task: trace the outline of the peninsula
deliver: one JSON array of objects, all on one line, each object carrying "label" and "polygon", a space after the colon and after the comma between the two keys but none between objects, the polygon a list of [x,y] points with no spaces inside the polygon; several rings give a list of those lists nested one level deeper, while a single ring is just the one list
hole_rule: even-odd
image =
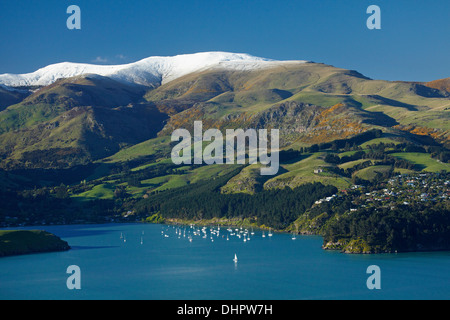
[{"label": "peninsula", "polygon": [[66,241],[62,240],[55,235],[46,231],[38,230],[0,230],[0,257],[36,253],[44,252],[63,251],[68,250],[71,248]]}]

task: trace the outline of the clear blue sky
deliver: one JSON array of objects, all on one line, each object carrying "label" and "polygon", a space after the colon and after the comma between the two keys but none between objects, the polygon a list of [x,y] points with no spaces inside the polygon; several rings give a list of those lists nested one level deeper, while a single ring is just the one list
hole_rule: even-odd
[{"label": "clear blue sky", "polygon": [[[427,81],[450,76],[450,0],[444,0],[286,0],[167,0],[125,1],[103,0],[0,0],[0,73],[27,73],[52,63],[67,61],[88,63],[117,64],[132,62],[154,55],[162,56],[207,51],[225,51],[251,54],[257,56],[275,59],[295,59],[321,62],[339,67],[356,70],[373,79]],[[366,8],[374,3],[381,8],[382,30],[369,30],[366,26]],[[81,7],[82,30],[68,30],[66,26],[67,15],[66,10],[71,3]]]}]

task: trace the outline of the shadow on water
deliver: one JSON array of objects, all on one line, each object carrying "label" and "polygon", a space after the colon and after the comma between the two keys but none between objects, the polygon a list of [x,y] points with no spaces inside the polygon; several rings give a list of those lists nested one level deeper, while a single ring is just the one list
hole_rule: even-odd
[{"label": "shadow on water", "polygon": [[[87,237],[92,236],[97,236],[109,234],[114,233],[118,233],[122,230],[117,229],[118,225],[110,224],[96,224],[92,225],[86,224],[81,225],[56,225],[48,226],[44,225],[40,226],[21,227],[11,228],[5,228],[5,230],[11,229],[20,230],[43,230],[52,233],[61,238]],[[114,229],[108,229],[108,227],[114,227]]]},{"label": "shadow on water", "polygon": [[85,228],[81,228],[79,229],[57,230],[58,231],[55,230],[54,234],[62,238],[86,237],[93,236],[99,236],[113,233],[117,233],[121,231],[119,230],[86,230]]},{"label": "shadow on water", "polygon": [[108,249],[117,248],[120,246],[82,246],[76,245],[78,246],[71,246],[71,250],[82,250],[99,249]]}]

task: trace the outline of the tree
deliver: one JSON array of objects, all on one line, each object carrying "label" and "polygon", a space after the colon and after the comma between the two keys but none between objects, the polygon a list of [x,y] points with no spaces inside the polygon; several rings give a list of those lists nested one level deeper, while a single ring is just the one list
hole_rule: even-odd
[{"label": "tree", "polygon": [[121,199],[126,198],[128,197],[128,193],[126,192],[126,188],[123,186],[117,186],[114,192],[114,197],[117,198]]},{"label": "tree", "polygon": [[310,152],[313,153],[318,152],[319,150],[319,146],[317,144],[313,144],[309,149]]},{"label": "tree", "polygon": [[60,186],[55,188],[56,193],[55,194],[56,198],[61,199],[66,199],[70,196],[69,195],[67,191],[67,188],[62,182]]},{"label": "tree", "polygon": [[137,187],[141,187],[141,182],[137,176],[136,175],[132,175],[127,178],[127,182],[129,186]]}]

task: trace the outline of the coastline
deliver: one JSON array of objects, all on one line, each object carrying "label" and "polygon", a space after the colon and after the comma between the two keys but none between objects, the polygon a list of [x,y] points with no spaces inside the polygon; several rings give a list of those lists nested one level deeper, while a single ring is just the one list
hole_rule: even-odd
[{"label": "coastline", "polygon": [[70,249],[70,247],[68,243],[57,236],[49,232],[41,230],[0,230],[0,257],[3,257],[20,255],[49,252],[66,251]]},{"label": "coastline", "polygon": [[[364,255],[368,254],[372,255],[383,254],[401,253],[422,252],[427,252],[450,251],[450,248],[443,246],[427,247],[420,244],[419,243],[407,250],[392,249],[379,246],[371,246],[364,240],[360,238],[356,239],[341,239],[335,242],[327,241],[322,234],[309,231],[299,230],[296,234],[304,236],[319,236],[323,238],[322,250],[338,251],[344,254],[360,254]],[[288,234],[293,232],[293,228],[292,225],[283,230],[279,230],[263,225],[259,225],[252,219],[243,219],[235,218],[231,219],[223,218],[212,218],[214,219],[200,220],[170,219],[166,219],[160,224],[175,225],[180,225],[211,226],[252,228],[260,230],[271,230],[277,233],[284,233]]]},{"label": "coastline", "polygon": [[[41,230],[17,230],[10,229],[6,230],[0,230],[0,257],[37,253],[64,251],[71,249],[67,242],[49,232]],[[336,241],[327,241],[325,237],[318,232],[313,232],[310,230],[297,229],[296,235],[307,236],[320,236],[323,240],[322,250],[337,251],[344,254],[355,254],[370,255],[400,253],[423,252],[435,252],[450,251],[450,248],[443,246],[436,246],[430,247],[424,246],[418,243],[406,250],[398,250],[380,246],[371,246],[364,240],[360,238],[356,239],[340,239]],[[175,218],[163,218],[159,215],[151,221],[142,219],[138,221],[120,221],[104,223],[105,224],[156,224],[176,226],[182,226],[221,227],[242,228],[259,230],[264,231],[270,230],[275,233],[291,234],[294,230],[293,224],[286,229],[280,230],[263,225],[258,225],[255,218],[248,218],[244,219],[238,218],[214,218],[210,219],[194,220]],[[24,245],[23,241],[18,241],[19,245],[21,249],[10,249],[6,251],[1,247],[2,243],[2,235],[6,232],[12,232],[19,234],[22,232],[41,234],[41,239],[35,245]],[[53,241],[43,243],[42,240],[44,236]],[[82,225],[92,225],[97,223],[85,223]],[[45,228],[45,226],[41,226],[38,228]],[[37,235],[34,239],[38,239]]]}]

